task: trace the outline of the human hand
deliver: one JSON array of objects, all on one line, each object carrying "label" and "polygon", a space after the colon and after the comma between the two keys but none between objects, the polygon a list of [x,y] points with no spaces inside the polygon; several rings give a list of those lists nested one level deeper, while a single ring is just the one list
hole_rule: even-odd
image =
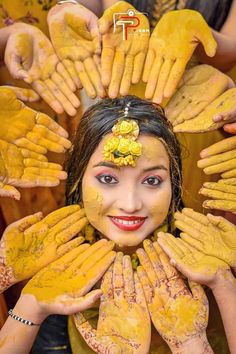
[{"label": "human hand", "polygon": [[[144,14],[138,13],[132,5],[124,1],[119,1],[105,11],[104,14],[99,20],[99,29],[102,35],[102,40],[103,46],[101,60],[101,73],[103,86],[108,87],[109,97],[113,98],[117,97],[119,93],[122,95],[128,95],[131,83],[135,84],[139,82],[142,74],[145,59],[148,48],[149,36],[150,36],[149,23],[147,18]],[[127,32],[128,30],[127,38],[123,38],[124,32],[123,27],[118,25],[118,20],[122,22],[122,17],[128,19],[131,15],[136,17],[135,23],[126,27]],[[114,18],[117,14],[116,25],[114,28]],[[137,27],[137,30],[132,30],[132,27]],[[138,32],[142,30],[146,32]]]},{"label": "human hand", "polygon": [[68,315],[84,310],[102,295],[101,290],[96,290],[88,293],[91,289],[102,276],[113,261],[115,257],[115,252],[111,250],[114,248],[114,243],[103,239],[97,242],[93,245],[85,244],[75,247],[60,258],[39,271],[27,284],[23,289],[22,294],[34,296],[46,318],[49,314],[57,314]]},{"label": "human hand", "polygon": [[142,265],[137,268],[138,276],[142,285],[152,321],[156,329],[167,343],[174,353],[178,348],[181,353],[182,348],[197,337],[202,338],[204,336],[208,320],[208,304],[207,299],[201,286],[190,281],[189,284],[191,291],[187,287],[176,269],[170,265],[168,258],[156,242],[153,243],[149,240],[144,240],[144,245],[145,251],[142,249],[137,250],[137,254]]},{"label": "human hand", "polygon": [[4,86],[0,86],[0,90],[4,89],[8,89],[13,91],[18,99],[24,102],[35,102],[39,100],[40,98],[40,96],[34,91],[30,89],[16,87],[14,86],[10,86],[2,85]]},{"label": "human hand", "polygon": [[175,213],[175,226],[182,231],[180,238],[198,250],[207,255],[215,257],[220,259],[227,263],[232,267],[236,267],[236,226],[231,223],[222,217],[218,217],[210,214],[206,216],[193,210],[185,207],[180,214],[180,212]]},{"label": "human hand", "polygon": [[101,82],[99,57],[101,53],[101,38],[98,28],[98,17],[85,7],[79,4],[67,4],[53,7],[49,12],[48,17],[48,22],[51,39],[56,52],[72,78],[77,87],[81,89],[81,82],[89,97],[94,98],[98,95],[100,98],[104,97],[106,93]]},{"label": "human hand", "polygon": [[89,323],[80,313],[74,316],[76,326],[88,345],[97,353],[136,353],[145,354],[149,352],[151,329],[150,320],[145,301],[144,295],[140,284],[137,275],[133,273],[130,257],[125,255],[124,258],[122,253],[118,253],[113,266],[107,271],[103,278],[101,288],[103,294],[99,310],[98,330],[93,329]]},{"label": "human hand", "polygon": [[[0,135],[0,139],[13,144],[21,148],[30,150],[35,153],[40,154],[45,154],[49,151],[57,152],[60,153],[71,147],[70,141],[66,139],[69,134],[52,119],[43,113],[37,112],[26,106],[16,98],[16,94],[8,88],[0,88],[0,104],[1,108],[0,113],[0,122],[1,126]],[[45,157],[42,161],[47,161]]]},{"label": "human hand", "polygon": [[182,123],[178,124],[174,126],[174,132],[183,132],[196,133],[210,131],[215,130],[225,125],[225,121],[214,122],[213,119],[215,116],[219,115],[223,112],[230,112],[234,109],[235,105],[236,95],[236,88],[231,88],[223,93],[208,105],[203,111],[193,118],[189,120],[187,120]]},{"label": "human hand", "polygon": [[212,35],[211,30],[199,12],[193,10],[185,9],[186,10],[171,11],[165,14],[160,20],[156,26],[151,36],[148,53],[145,64],[143,78],[144,82],[147,82],[145,97],[157,103],[161,103],[164,97],[168,98],[172,96],[182,77],[186,66],[198,44],[202,43],[207,55],[211,57],[215,55],[217,45]]},{"label": "human hand", "polygon": [[60,180],[65,180],[67,177],[67,173],[63,171],[61,165],[54,163],[50,163],[43,155],[18,147],[3,140],[0,140],[0,180],[1,184],[0,191],[0,196],[7,196],[12,197],[18,200],[20,199],[20,194],[16,189],[10,186],[30,188],[29,187],[45,186],[49,187],[56,186],[60,183]]},{"label": "human hand", "polygon": [[230,88],[234,87],[234,83],[229,77],[213,67],[208,65],[202,64],[203,65],[198,65],[185,72],[176,92],[170,100],[165,108],[165,113],[168,119],[172,124],[174,126],[179,124],[196,116],[210,103],[225,91]]},{"label": "human hand", "polygon": [[167,233],[160,232],[158,235],[158,243],[169,257],[170,259],[170,263],[176,268],[191,281],[192,281],[206,285],[212,288],[219,278],[229,273],[230,269],[227,263],[218,258],[207,255],[199,251],[194,247],[190,245],[186,242],[180,238],[176,238],[172,235]]},{"label": "human hand", "polygon": [[21,280],[28,279],[41,269],[51,262],[60,257],[67,252],[79,245],[84,241],[84,237],[78,237],[72,240],[73,237],[80,232],[83,227],[88,223],[87,219],[85,215],[84,209],[80,209],[79,205],[74,205],[62,208],[51,213],[44,218],[40,212],[26,217],[8,226],[4,232],[0,244],[0,259],[4,272],[1,276],[1,288],[6,288]]},{"label": "human hand", "polygon": [[75,89],[73,82],[62,63],[60,63],[51,43],[47,37],[38,29],[34,26],[22,24],[19,26],[12,25],[12,32],[8,39],[5,51],[5,57],[4,59],[7,67],[13,78],[21,79],[30,84],[33,88],[48,104],[55,112],[59,114],[65,111],[70,115],[75,115],[80,104],[78,99],[73,92]]}]

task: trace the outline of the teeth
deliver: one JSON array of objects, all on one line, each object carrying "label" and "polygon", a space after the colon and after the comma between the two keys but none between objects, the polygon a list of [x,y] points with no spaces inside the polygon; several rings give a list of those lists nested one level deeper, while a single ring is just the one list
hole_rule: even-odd
[{"label": "teeth", "polygon": [[121,219],[115,218],[116,217],[112,218],[117,222],[121,224],[128,225],[132,225],[140,223],[142,221],[141,219],[139,220],[129,221]]}]

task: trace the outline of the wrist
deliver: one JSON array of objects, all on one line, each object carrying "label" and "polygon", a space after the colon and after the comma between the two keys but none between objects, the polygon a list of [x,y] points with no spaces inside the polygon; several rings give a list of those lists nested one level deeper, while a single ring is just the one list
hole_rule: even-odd
[{"label": "wrist", "polygon": [[188,340],[183,343],[181,343],[177,346],[170,346],[170,348],[173,354],[213,354],[212,348],[210,346],[206,335],[206,331],[200,333]]},{"label": "wrist", "polygon": [[236,292],[236,280],[232,273],[230,269],[229,269],[222,272],[220,272],[217,276],[216,280],[214,282],[210,287],[213,293],[215,298],[221,298],[222,296],[225,297],[225,294],[229,292]]},{"label": "wrist", "polygon": [[39,303],[33,295],[29,294],[21,294],[21,295],[14,308],[13,309],[13,313],[22,318],[30,321],[36,324],[42,324],[42,323],[48,316],[48,314],[43,311]]}]

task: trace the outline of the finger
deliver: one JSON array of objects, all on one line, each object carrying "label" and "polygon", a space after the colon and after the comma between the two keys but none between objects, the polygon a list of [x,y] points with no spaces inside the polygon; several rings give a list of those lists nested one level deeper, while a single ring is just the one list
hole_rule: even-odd
[{"label": "finger", "polygon": [[234,136],[229,138],[228,138],[214,144],[207,148],[203,150],[202,150],[200,154],[201,158],[205,158],[211,156],[228,151],[232,150],[236,148],[236,137]]},{"label": "finger", "polygon": [[204,173],[208,175],[218,173],[226,172],[232,170],[236,165],[236,158],[234,158],[230,160],[224,162],[218,163],[215,165],[214,165],[204,168]]},{"label": "finger", "polygon": [[27,216],[11,224],[5,229],[5,233],[13,229],[17,228],[20,232],[24,232],[28,229],[33,225],[39,222],[43,217],[43,213],[41,212],[39,212],[32,215]]},{"label": "finger", "polygon": [[57,114],[60,114],[64,112],[63,106],[62,105],[55,97],[50,91],[44,82],[40,80],[36,80],[32,82],[32,86],[34,89],[42,98]]},{"label": "finger", "polygon": [[223,127],[224,131],[230,134],[236,134],[236,123],[232,123],[230,124],[225,124]]},{"label": "finger", "polygon": [[185,69],[186,63],[182,60],[177,59],[174,63],[172,67],[167,81],[164,90],[164,97],[167,98],[171,97],[174,93],[184,73]]},{"label": "finger", "polygon": [[42,125],[37,124],[30,133],[27,133],[26,137],[34,143],[35,143],[48,149],[55,149],[49,151],[58,152],[64,152],[66,148],[67,149],[71,147],[71,142],[68,140],[64,138],[59,136],[44,126]]},{"label": "finger", "polygon": [[[6,54],[4,59],[8,69],[13,78],[17,79],[21,79],[28,83],[32,82],[31,81],[30,77],[26,70],[25,71],[22,65],[22,57],[14,53],[12,53],[12,55],[8,57]],[[4,53],[7,53],[7,49],[6,52]]]},{"label": "finger", "polygon": [[95,64],[99,73],[101,78],[102,78],[101,63],[101,57],[97,55],[94,55],[93,58]]},{"label": "finger", "polygon": [[102,84],[101,79],[101,77],[96,65],[92,58],[87,58],[84,62],[84,67],[96,91],[98,96],[101,98],[105,97],[106,92],[105,91]]},{"label": "finger", "polygon": [[[32,167],[27,167],[24,169],[24,173],[23,177],[24,177],[26,181],[27,177],[33,177],[33,179],[35,175],[37,181],[37,177],[39,178],[42,177],[51,177],[53,178],[65,180],[67,178],[67,174],[65,171],[55,170],[49,170],[44,168]],[[39,182],[41,180],[39,179],[38,179]],[[42,181],[44,180],[42,179],[41,179]]]},{"label": "finger", "polygon": [[35,102],[39,100],[40,98],[40,96],[34,91],[30,89],[23,88],[19,88],[14,86],[7,86],[3,85],[5,86],[1,86],[1,90],[3,88],[8,88],[12,90],[16,94],[17,98],[24,102]]},{"label": "finger", "polygon": [[203,195],[207,197],[209,197],[213,199],[223,200],[231,202],[236,202],[236,194],[230,193],[225,193],[221,191],[209,189],[210,188],[204,188],[204,187],[200,189],[199,194]]},{"label": "finger", "polygon": [[220,184],[229,185],[236,186],[236,178],[230,178],[228,179],[222,179],[218,180],[218,182],[216,183]]},{"label": "finger", "polygon": [[112,300],[113,298],[113,292],[112,288],[113,278],[113,265],[109,267],[109,268],[104,275],[102,279],[101,285],[101,289],[103,293],[101,300],[105,302],[105,301]]},{"label": "finger", "polygon": [[[53,187],[59,185],[60,181],[60,179],[55,177],[51,177],[50,175],[51,171],[47,171],[47,175],[43,176],[37,175],[40,173],[36,172],[37,173],[28,171],[27,173],[24,173],[20,180],[17,181],[11,180],[11,184],[14,185],[21,187],[29,188],[34,187]],[[25,168],[29,170],[34,169],[39,170],[39,169],[34,167],[32,168]]]},{"label": "finger", "polygon": [[117,301],[124,299],[124,286],[123,267],[123,254],[122,252],[118,252],[115,259],[113,269],[113,290],[114,300]]},{"label": "finger", "polygon": [[185,233],[181,233],[180,235],[181,239],[188,243],[190,245],[203,252],[204,249],[202,241],[196,239]]},{"label": "finger", "polygon": [[54,163],[47,162],[41,161],[36,160],[31,158],[25,158],[23,161],[25,167],[37,167],[46,169],[51,170],[56,170],[60,171],[62,170],[62,166],[58,164]]},{"label": "finger", "polygon": [[182,231],[190,235],[196,239],[200,239],[201,237],[201,233],[198,228],[193,225],[193,227],[186,223],[180,220],[176,220],[175,223],[176,227]]},{"label": "finger", "polygon": [[160,71],[162,66],[163,60],[163,58],[157,56],[152,66],[152,68],[150,74],[148,78],[147,84],[145,92],[145,98],[147,99],[151,99],[153,98],[156,87],[158,80]]},{"label": "finger", "polygon": [[80,258],[73,262],[73,266],[72,267],[73,269],[77,269],[80,268],[83,263],[87,259],[91,256],[92,256],[102,248],[107,242],[105,239],[101,239],[90,247]]},{"label": "finger", "polygon": [[69,135],[66,130],[61,127],[61,126],[48,116],[47,115],[40,112],[39,113],[38,111],[35,119],[37,123],[38,124],[44,126],[50,130],[54,133],[64,138],[68,138]]},{"label": "finger", "polygon": [[84,237],[80,236],[58,247],[57,251],[57,255],[60,257],[69,252],[75,248],[77,247],[85,241]]},{"label": "finger", "polygon": [[68,72],[74,83],[77,88],[80,89],[82,88],[82,85],[77,72],[74,64],[71,60],[67,59],[64,59],[62,62]]},{"label": "finger", "polygon": [[207,305],[208,305],[208,301],[206,295],[202,286],[201,285],[191,281],[188,281],[189,285],[190,288],[194,299],[200,301],[202,304]]},{"label": "finger", "polygon": [[25,138],[19,138],[21,139],[17,139],[13,142],[19,147],[24,148],[33,152],[40,155],[45,155],[47,153],[47,149],[45,147],[37,145],[37,144],[31,142],[29,139]]},{"label": "finger", "polygon": [[143,79],[144,82],[147,83],[150,75],[151,69],[152,69],[155,58],[155,54],[153,50],[154,49],[149,49],[147,54],[146,59],[144,66]]},{"label": "finger", "polygon": [[170,258],[174,258],[174,259],[178,258],[182,258],[184,255],[185,254],[179,246],[179,245],[176,239],[173,235],[167,233],[159,232],[158,235],[158,243],[165,252],[169,257]]},{"label": "finger", "polygon": [[[198,161],[197,166],[200,168],[205,168],[211,166],[217,165],[217,164],[231,160],[234,158],[236,158],[236,149],[230,151],[228,151],[224,153],[218,154],[214,156],[208,158],[202,159]],[[204,171],[205,173],[205,170]]]},{"label": "finger", "polygon": [[124,52],[121,52],[117,51],[115,55],[114,61],[113,63],[111,80],[108,91],[110,99],[111,98],[116,98],[118,95],[120,86],[124,71],[125,61],[125,57]]},{"label": "finger", "polygon": [[113,63],[115,55],[115,52],[113,48],[105,47],[103,47],[101,58],[101,64],[102,76],[101,74],[102,80],[102,84],[105,86],[103,87],[108,87],[110,83],[111,80]]},{"label": "finger", "polygon": [[[27,149],[22,148],[21,151],[20,149],[22,155],[24,158],[28,158],[43,162],[47,163],[48,161],[46,157],[44,155],[36,153]],[[58,166],[60,166],[59,164]]]},{"label": "finger", "polygon": [[236,167],[235,169],[231,169],[230,171],[225,172],[222,174],[221,175],[222,178],[227,178],[225,179],[229,178],[233,178],[236,177]]},{"label": "finger", "polygon": [[145,59],[145,53],[139,53],[139,54],[135,56],[134,61],[133,69],[132,80],[131,79],[132,84],[137,84],[140,80],[142,75]]},{"label": "finger", "polygon": [[162,268],[165,273],[166,277],[168,280],[172,280],[174,278],[177,280],[179,277],[179,275],[175,268],[170,265],[169,259],[165,253],[163,251],[157,242],[154,242],[153,245],[154,248],[159,257],[162,267]]},{"label": "finger", "polygon": [[147,304],[145,298],[144,292],[140,281],[136,271],[134,274],[134,283],[135,291],[136,303],[141,305],[143,308],[147,310]]},{"label": "finger", "polygon": [[77,115],[76,114],[77,112],[73,105],[71,103],[67,98],[62,92],[60,88],[50,79],[47,79],[43,82],[45,82],[45,84],[53,95],[55,96],[60,103],[63,108],[63,110],[71,116]]},{"label": "finger", "polygon": [[127,55],[125,60],[125,64],[123,76],[121,82],[120,90],[120,94],[124,96],[127,95],[128,95],[131,84],[131,83],[133,72],[134,59],[133,55]]},{"label": "finger", "polygon": [[71,264],[73,262],[80,256],[84,254],[91,246],[88,244],[83,244],[73,249],[69,252],[65,254],[53,263],[53,264],[58,265],[66,265],[66,267],[69,267]]},{"label": "finger", "polygon": [[164,271],[163,267],[154,247],[151,241],[150,240],[146,240],[143,242],[144,248],[151,262],[159,282],[166,279],[166,275]]},{"label": "finger", "polygon": [[190,210],[180,213],[178,212],[174,214],[175,220],[176,220],[175,223],[178,222],[180,222],[179,226],[182,231],[181,225],[185,225],[184,224],[202,233],[207,233],[209,232],[208,228],[209,224],[209,220],[207,219],[205,215],[192,211],[194,210],[188,209]]},{"label": "finger", "polygon": [[69,87],[61,75],[56,72],[54,72],[51,77],[51,79],[55,85],[57,85],[60,89],[60,90],[72,105],[74,108],[78,108],[80,106],[80,102],[78,98]]},{"label": "finger", "polygon": [[13,186],[4,184],[0,182],[0,197],[7,197],[12,198],[19,201],[21,196],[19,191],[15,188]]},{"label": "finger", "polygon": [[66,69],[64,65],[60,62],[57,65],[57,71],[61,76],[67,84],[69,88],[72,92],[75,92],[76,90],[76,86]]},{"label": "finger", "polygon": [[69,227],[74,225],[75,223],[79,221],[83,218],[85,217],[85,210],[83,209],[78,209],[77,211],[72,213],[65,217],[60,219],[54,226],[51,226],[54,236],[55,235],[64,231]]},{"label": "finger", "polygon": [[214,38],[211,31],[210,26],[209,28],[207,24],[206,27],[204,31],[201,31],[201,35],[199,38],[199,39],[203,46],[207,55],[207,56],[212,57],[215,55],[217,47],[217,43]]},{"label": "finger", "polygon": [[132,265],[130,257],[127,255],[126,254],[123,258],[123,270],[124,286],[124,290],[125,298],[129,303],[131,302],[135,302],[135,292],[134,279]]},{"label": "finger", "polygon": [[164,97],[164,90],[170,74],[171,70],[173,66],[174,61],[170,59],[165,59],[160,71],[157,84],[154,95],[153,100],[156,103],[161,103]]},{"label": "finger", "polygon": [[153,293],[153,289],[146,273],[143,267],[141,266],[140,265],[137,269],[137,272],[138,278],[141,284],[145,297],[146,303],[149,304],[152,302],[152,299],[154,295]]},{"label": "finger", "polygon": [[[223,192],[227,196],[231,194],[236,195],[236,186],[229,185],[221,183],[216,182],[205,182],[203,185],[204,188],[212,189],[213,192],[213,190]],[[228,199],[230,199],[230,197],[225,198]]]},{"label": "finger", "polygon": [[212,224],[217,227],[221,229],[222,231],[227,232],[235,232],[236,226],[224,218],[220,216],[216,216],[211,214],[207,214],[207,217]]},{"label": "finger", "polygon": [[90,98],[95,98],[96,96],[96,92],[90,79],[88,75],[82,62],[80,61],[76,61],[75,63],[75,67],[81,82],[81,83],[87,94]]},{"label": "finger", "polygon": [[151,283],[154,288],[160,285],[156,274],[154,270],[150,260],[146,253],[143,249],[139,249],[136,251],[136,255],[137,254],[141,264],[145,271]]},{"label": "finger", "polygon": [[58,223],[60,221],[65,218],[66,218],[74,213],[75,213],[80,210],[80,206],[78,205],[70,205],[62,208],[60,208],[54,211],[49,214],[44,218],[44,222],[50,227],[52,227]]},{"label": "finger", "polygon": [[57,301],[62,303],[64,307],[64,310],[65,314],[69,315],[79,311],[84,311],[94,306],[98,299],[101,297],[102,293],[100,289],[98,289],[90,292],[84,296],[77,297],[75,298],[69,297],[69,299],[64,300],[63,298],[60,302],[60,296],[57,297]]},{"label": "finger", "polygon": [[207,200],[203,202],[203,207],[209,209],[213,209],[220,210],[229,211],[233,213],[236,213],[236,202],[224,200]]},{"label": "finger", "polygon": [[111,251],[113,250],[114,246],[114,242],[110,241],[109,241],[101,247],[92,257],[88,257],[82,264],[80,268],[81,272],[85,273],[91,269],[93,267],[104,257]]},{"label": "finger", "polygon": [[[209,221],[206,216],[200,213],[194,211],[193,209],[189,208],[183,208],[181,212],[182,212],[182,214],[178,212],[176,213],[175,214],[175,218],[180,218],[180,220],[182,215],[183,215],[188,217],[203,225],[207,226],[209,225]],[[187,220],[190,222],[192,222],[189,219]]]},{"label": "finger", "polygon": [[68,228],[67,229],[61,232],[56,235],[56,241],[58,244],[62,244],[70,240],[80,232],[88,223],[88,219],[85,217],[72,224],[74,225],[68,226]]}]

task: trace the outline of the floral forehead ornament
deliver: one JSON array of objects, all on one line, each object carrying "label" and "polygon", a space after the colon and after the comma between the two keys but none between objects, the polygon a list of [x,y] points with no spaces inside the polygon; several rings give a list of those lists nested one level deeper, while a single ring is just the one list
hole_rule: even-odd
[{"label": "floral forehead ornament", "polygon": [[[104,146],[103,152],[104,160],[112,162],[119,166],[126,166],[130,165],[135,167],[136,163],[136,158],[141,156],[142,150],[142,144],[136,141],[138,137],[139,133],[139,127],[136,121],[132,119],[121,118],[113,127],[112,130],[113,136],[110,138],[108,140]],[[129,107],[129,102],[124,109],[124,117],[128,117]]]}]

